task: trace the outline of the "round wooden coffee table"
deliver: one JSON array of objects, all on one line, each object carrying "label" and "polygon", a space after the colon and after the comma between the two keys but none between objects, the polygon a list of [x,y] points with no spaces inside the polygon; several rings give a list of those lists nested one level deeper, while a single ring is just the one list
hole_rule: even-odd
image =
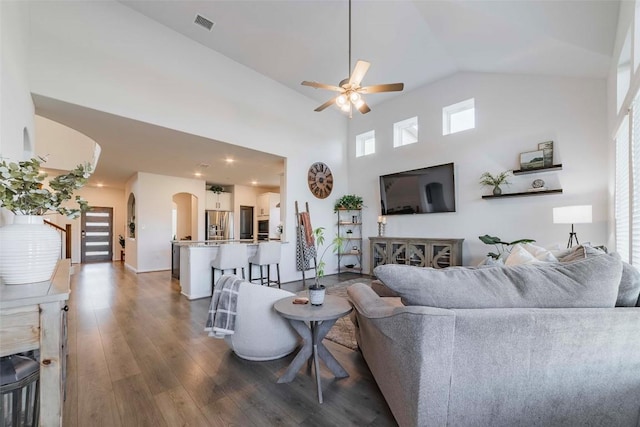
[{"label": "round wooden coffee table", "polygon": [[346,315],[352,311],[351,305],[345,298],[327,295],[322,305],[316,306],[309,304],[293,304],[294,296],[281,299],[274,304],[274,309],[283,317],[287,319],[295,330],[303,339],[303,345],[283,375],[278,379],[278,383],[284,383],[291,382],[305,362],[313,358],[319,403],[323,403],[319,359],[322,359],[331,372],[338,378],[344,378],[350,376],[347,372],[327,349],[322,342],[327,333],[339,318]]}]

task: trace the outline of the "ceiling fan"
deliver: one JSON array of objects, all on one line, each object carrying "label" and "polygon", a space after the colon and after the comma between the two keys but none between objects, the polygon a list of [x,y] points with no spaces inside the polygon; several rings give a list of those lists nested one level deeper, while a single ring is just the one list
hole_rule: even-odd
[{"label": "ceiling fan", "polygon": [[351,73],[351,0],[349,0],[349,77],[341,81],[337,86],[309,81],[302,81],[302,85],[317,88],[329,90],[340,93],[314,110],[318,112],[322,111],[334,103],[344,111],[349,113],[349,118],[352,117],[353,106],[364,115],[371,110],[364,100],[362,96],[364,94],[387,92],[402,91],[404,87],[403,83],[380,84],[376,85],[362,87],[360,84],[369,68],[371,63],[359,59]]}]

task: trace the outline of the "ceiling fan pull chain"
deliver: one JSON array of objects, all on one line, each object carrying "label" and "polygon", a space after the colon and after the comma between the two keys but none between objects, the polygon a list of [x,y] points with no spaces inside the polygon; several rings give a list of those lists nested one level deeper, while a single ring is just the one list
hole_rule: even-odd
[{"label": "ceiling fan pull chain", "polygon": [[351,0],[349,0],[349,15],[348,36],[348,57],[349,55],[348,62],[348,72],[347,76],[349,77],[351,74]]}]

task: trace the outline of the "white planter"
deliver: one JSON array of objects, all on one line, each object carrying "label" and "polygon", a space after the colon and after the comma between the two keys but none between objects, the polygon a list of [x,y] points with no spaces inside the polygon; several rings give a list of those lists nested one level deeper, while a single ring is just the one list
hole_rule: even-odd
[{"label": "white planter", "polygon": [[325,286],[321,284],[319,289],[315,289],[311,287],[309,289],[309,300],[312,306],[313,305],[322,305],[324,301],[325,295]]},{"label": "white planter", "polygon": [[61,244],[61,236],[56,230],[44,224],[43,217],[31,215],[15,215],[13,224],[0,227],[0,278],[6,284],[23,284],[46,281],[50,279],[60,256]]}]

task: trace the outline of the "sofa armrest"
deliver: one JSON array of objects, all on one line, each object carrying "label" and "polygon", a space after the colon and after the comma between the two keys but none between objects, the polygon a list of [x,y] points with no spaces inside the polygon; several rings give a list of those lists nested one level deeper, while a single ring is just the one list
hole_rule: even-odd
[{"label": "sofa armrest", "polygon": [[347,288],[348,297],[355,307],[357,322],[356,334],[359,346],[366,361],[393,414],[400,426],[429,425],[446,425],[452,367],[456,313],[451,310],[422,306],[398,306],[392,303],[389,298],[381,298],[366,284],[354,284]]},{"label": "sofa armrest", "polygon": [[392,303],[388,298],[379,296],[372,288],[362,283],[357,283],[347,287],[347,293],[350,300],[358,312],[368,318],[374,319],[392,316],[404,313],[420,315],[441,316],[455,316],[455,312],[445,309],[423,306],[398,306]]},{"label": "sofa armrest", "polygon": [[379,296],[384,297],[397,297],[399,296],[396,292],[392,290],[379,280],[373,280],[371,283],[371,287]]}]

